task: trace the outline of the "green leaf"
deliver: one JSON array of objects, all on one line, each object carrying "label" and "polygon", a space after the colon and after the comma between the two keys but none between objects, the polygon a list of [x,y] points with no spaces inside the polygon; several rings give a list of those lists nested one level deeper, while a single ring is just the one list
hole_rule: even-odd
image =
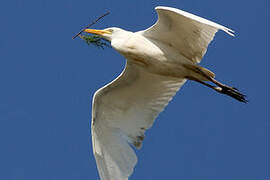
[{"label": "green leaf", "polygon": [[104,47],[111,47],[110,43],[109,41],[105,39],[100,36],[96,35],[80,35],[81,40],[82,39],[89,45],[91,44],[99,48],[100,48],[104,49]]}]

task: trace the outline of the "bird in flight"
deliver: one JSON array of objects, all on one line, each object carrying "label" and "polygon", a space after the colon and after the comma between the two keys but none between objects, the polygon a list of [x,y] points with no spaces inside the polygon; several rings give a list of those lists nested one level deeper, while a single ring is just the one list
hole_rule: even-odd
[{"label": "bird in flight", "polygon": [[215,74],[209,70],[198,65],[206,52],[208,45],[212,40],[219,29],[234,37],[232,30],[218,24],[197,16],[175,8],[158,6],[155,9],[158,15],[158,20],[154,25],[143,31],[133,32],[114,27],[102,30],[86,29],[83,31],[97,35],[111,42],[111,46],[122,55],[126,58],[126,65],[122,73],[114,80],[97,91],[93,98],[91,131],[92,137],[93,151],[101,180],[127,180],[132,173],[137,162],[137,158],[132,146],[139,149],[141,147],[145,131],[151,127],[155,119],[158,115],[166,106],[183,84],[188,80],[196,81],[210,88],[219,93],[227,95],[241,102],[247,102],[244,95],[240,93],[237,89],[226,85],[220,82],[215,79]]}]

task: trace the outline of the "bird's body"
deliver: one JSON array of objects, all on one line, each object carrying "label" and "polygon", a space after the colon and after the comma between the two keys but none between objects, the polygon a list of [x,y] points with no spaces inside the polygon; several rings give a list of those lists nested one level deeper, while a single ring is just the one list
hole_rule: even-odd
[{"label": "bird's body", "polygon": [[[96,92],[93,99],[92,120],[92,134],[93,150],[96,160],[101,180],[127,180],[132,173],[134,167],[137,162],[137,158],[130,144],[134,145],[136,148],[140,148],[144,137],[144,132],[151,127],[155,119],[158,115],[165,107],[180,88],[187,80],[193,80],[201,83],[211,88],[220,93],[226,94],[240,101],[245,102],[244,96],[235,89],[225,85],[219,82],[214,79],[214,73],[198,65],[206,51],[209,44],[218,30],[222,30],[231,35],[233,31],[225,27],[199,17],[174,8],[162,7],[156,7],[159,17],[159,19],[156,24],[146,30],[132,33],[119,28],[108,28],[104,30],[97,30],[85,29],[86,32],[97,34],[110,41],[113,48],[125,57],[127,61],[125,69],[119,77],[107,85]],[[209,81],[218,86],[212,86],[204,81]]]},{"label": "bird's body", "polygon": [[112,39],[111,46],[115,49],[125,57],[131,63],[135,64],[139,66],[149,72],[156,74],[174,77],[178,77],[182,78],[186,75],[189,75],[185,68],[183,68],[182,64],[194,64],[173,48],[163,43],[153,39],[149,39],[143,36],[141,32],[127,32],[129,36],[122,38],[121,43],[117,42],[115,43]]}]

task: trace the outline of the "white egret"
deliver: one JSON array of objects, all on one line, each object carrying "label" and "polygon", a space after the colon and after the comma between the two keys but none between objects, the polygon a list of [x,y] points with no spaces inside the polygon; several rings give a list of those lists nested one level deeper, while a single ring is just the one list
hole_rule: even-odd
[{"label": "white egret", "polygon": [[[111,42],[112,47],[126,58],[126,67],[119,77],[96,92],[93,99],[92,120],[91,128],[92,134],[93,151],[95,156],[98,169],[101,180],[127,180],[132,173],[137,162],[137,158],[130,144],[140,149],[144,136],[144,132],[151,127],[155,119],[158,115],[165,107],[182,85],[188,80],[196,81],[211,88],[220,93],[228,95],[242,102],[246,102],[245,96],[236,89],[225,85],[214,79],[214,73],[198,65],[205,53],[209,44],[218,30],[222,30],[228,34],[233,36],[233,31],[223,26],[197,16],[178,9],[167,7],[156,7],[158,18],[157,22],[151,27],[145,30],[136,32],[132,32],[113,27],[102,30],[86,29],[85,32],[96,34],[101,36]],[[214,85],[206,83],[208,81]]]}]

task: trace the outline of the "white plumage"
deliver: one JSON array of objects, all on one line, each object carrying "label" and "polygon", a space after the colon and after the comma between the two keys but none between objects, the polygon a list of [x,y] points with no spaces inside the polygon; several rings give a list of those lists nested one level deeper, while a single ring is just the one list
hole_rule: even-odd
[{"label": "white plumage", "polygon": [[157,23],[148,29],[143,31],[143,35],[150,38],[157,39],[163,42],[168,42],[172,44],[175,49],[179,50],[180,53],[189,59],[195,62],[199,63],[203,56],[206,52],[208,45],[214,38],[215,34],[218,30],[222,30],[230,35],[234,36],[233,31],[230,29],[218,24],[213,22],[189,13],[178,9],[167,7],[155,7],[159,17]]},{"label": "white plumage", "polygon": [[130,176],[137,161],[137,157],[130,146],[129,143],[138,148],[140,147],[143,139],[145,130],[151,127],[155,118],[163,109],[185,81],[184,79],[169,78],[146,72],[136,65],[127,63],[125,70],[116,80],[96,92],[93,103],[92,136],[93,148],[97,163],[100,176],[102,180],[118,180],[126,179]]},{"label": "white plumage", "polygon": [[133,33],[119,28],[108,28],[104,30],[96,30],[88,29],[84,31],[87,32],[97,34],[110,41],[113,48],[122,54],[127,60],[125,69],[119,77],[107,85],[96,92],[93,99],[92,120],[92,134],[93,150],[96,160],[101,180],[127,180],[132,173],[137,161],[137,157],[130,145],[140,149],[144,136],[144,132],[151,127],[155,119],[158,115],[166,106],[187,79],[194,80],[205,85],[204,81],[210,81],[218,86],[207,85],[218,92],[229,95],[238,100],[245,102],[244,96],[234,89],[220,83],[214,79],[214,73],[197,65],[204,55],[209,44],[218,30],[222,30],[231,35],[233,31],[223,26],[183,11],[174,8],[164,7],[155,7],[158,14],[158,21],[151,27],[143,31]]}]

